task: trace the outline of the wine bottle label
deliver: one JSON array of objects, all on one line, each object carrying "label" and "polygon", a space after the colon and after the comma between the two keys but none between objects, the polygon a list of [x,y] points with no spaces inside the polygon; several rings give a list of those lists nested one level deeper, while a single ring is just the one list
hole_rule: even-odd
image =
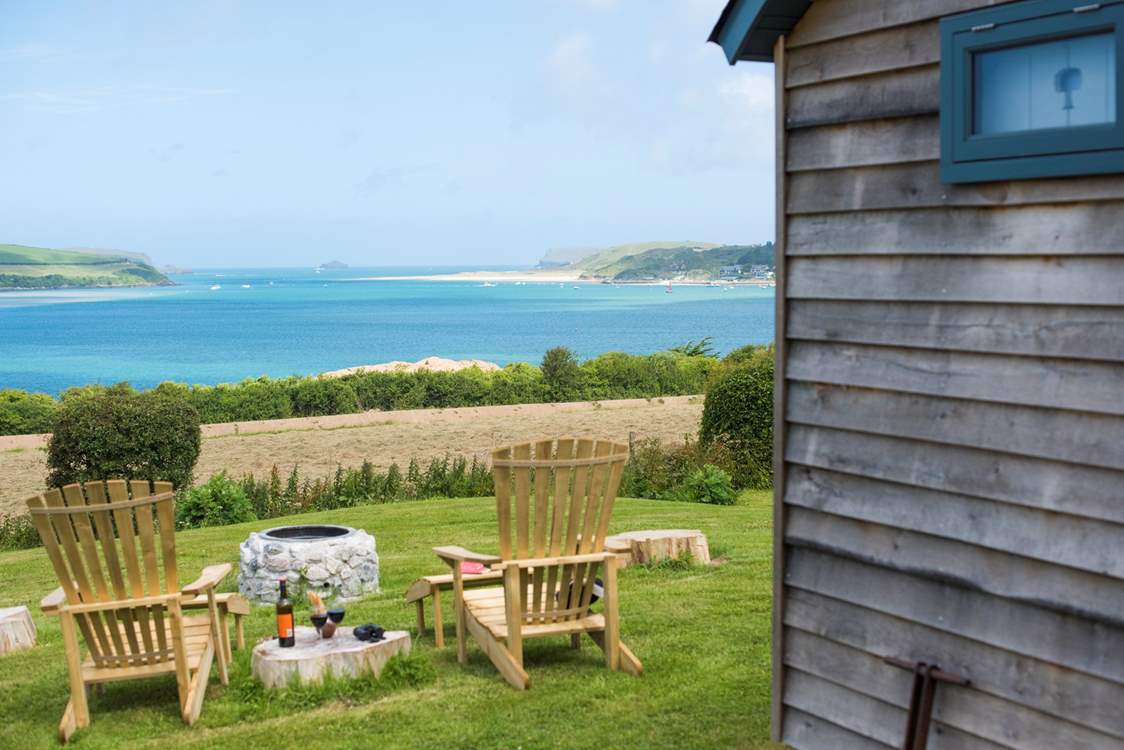
[{"label": "wine bottle label", "polygon": [[277,615],[277,632],[280,639],[293,637],[294,633],[293,626],[293,615],[289,613]]}]

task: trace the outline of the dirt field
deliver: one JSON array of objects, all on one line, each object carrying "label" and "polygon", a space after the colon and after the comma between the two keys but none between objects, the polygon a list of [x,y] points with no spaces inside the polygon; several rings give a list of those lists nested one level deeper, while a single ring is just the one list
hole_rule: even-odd
[{"label": "dirt field", "polygon": [[[546,404],[368,413],[326,417],[208,425],[203,427],[203,448],[195,473],[200,481],[225,468],[233,477],[248,472],[266,475],[275,463],[283,473],[298,464],[303,476],[328,475],[339,464],[350,466],[369,460],[383,468],[395,461],[404,467],[413,456],[422,459],[453,453],[485,457],[493,447],[518,440],[564,435],[606,437],[626,441],[631,431],[637,438],[654,437],[677,442],[697,432],[702,408],[701,396],[561,404]],[[0,437],[0,515],[23,512],[23,499],[43,489],[46,437],[38,435]]]}]

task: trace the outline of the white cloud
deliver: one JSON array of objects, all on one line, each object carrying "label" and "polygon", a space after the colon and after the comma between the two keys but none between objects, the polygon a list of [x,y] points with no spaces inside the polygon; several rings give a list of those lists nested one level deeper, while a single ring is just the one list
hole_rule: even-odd
[{"label": "white cloud", "polygon": [[595,68],[592,57],[593,44],[590,35],[584,32],[575,32],[562,38],[555,47],[548,58],[548,64],[550,68],[564,83],[572,85],[581,84],[592,78],[595,72]]}]

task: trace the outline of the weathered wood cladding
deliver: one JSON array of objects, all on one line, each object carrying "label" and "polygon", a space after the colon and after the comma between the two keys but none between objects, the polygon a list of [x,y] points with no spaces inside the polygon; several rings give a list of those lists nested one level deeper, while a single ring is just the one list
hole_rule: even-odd
[{"label": "weathered wood cladding", "polygon": [[775,671],[783,714],[773,729],[795,748],[889,748],[901,746],[911,676],[883,661],[886,655],[935,663],[971,678],[971,687],[940,687],[930,748],[1124,748],[1124,538],[1124,175],[946,185],[939,179],[939,18],[1008,0],[816,0],[785,40],[777,72],[784,99],[778,115],[778,266],[785,270],[778,285],[778,346],[779,536]]}]

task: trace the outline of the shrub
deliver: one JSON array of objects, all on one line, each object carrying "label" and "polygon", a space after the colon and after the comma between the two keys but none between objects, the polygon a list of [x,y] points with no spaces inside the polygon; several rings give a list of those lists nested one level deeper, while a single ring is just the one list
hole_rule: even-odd
[{"label": "shrub", "polygon": [[0,516],[0,551],[6,551],[33,548],[41,545],[40,537],[29,516],[25,515],[18,516],[11,515],[7,516]]},{"label": "shrub", "polygon": [[190,389],[185,386],[169,383],[161,384],[160,388],[172,387],[183,390],[192,404],[199,411],[202,423],[210,423],[288,418],[293,415],[293,406],[288,392],[287,381],[264,378],[248,379],[238,384],[221,384],[214,386],[196,386]]},{"label": "shrub", "polygon": [[682,487],[682,499],[692,502],[720,505],[732,505],[736,503],[737,493],[733,485],[731,476],[724,470],[712,464],[706,464],[701,468],[696,470],[687,477]]},{"label": "shrub", "polygon": [[48,432],[57,404],[48,394],[32,393],[15,389],[0,390],[0,435],[30,434]]},{"label": "shrub", "polygon": [[293,414],[300,416],[317,416],[354,413],[358,411],[358,400],[355,392],[349,384],[338,378],[307,378],[296,380],[290,395]]},{"label": "shrub", "polygon": [[744,360],[723,366],[713,377],[706,394],[699,438],[703,446],[718,445],[728,450],[733,458],[732,473],[736,487],[768,488],[772,483],[773,415],[773,359],[766,351],[753,354]]},{"label": "shrub", "polygon": [[545,389],[548,400],[556,402],[577,400],[581,399],[581,378],[582,372],[575,355],[573,351],[566,347],[554,347],[546,352],[542,361],[541,370]]},{"label": "shrub", "polygon": [[657,499],[669,499],[695,467],[695,453],[691,444],[679,446],[664,446],[658,438],[650,438],[639,441],[633,445],[630,457],[622,476],[621,494],[630,497]]},{"label": "shrub", "polygon": [[772,359],[774,356],[774,345],[760,345],[750,344],[738,348],[731,351],[723,358],[723,362],[727,364],[735,364],[746,363],[763,358],[768,358]]},{"label": "shrub", "polygon": [[528,363],[516,363],[508,365],[498,372],[491,373],[491,390],[489,403],[503,405],[541,402],[545,400],[546,394],[542,373],[540,369]]},{"label": "shrub", "polygon": [[125,382],[109,388],[91,387],[67,391],[56,412],[47,449],[48,486],[60,486],[73,482],[107,478],[171,481],[176,488],[185,488],[191,483],[201,441],[198,413],[184,398],[156,390],[138,394]]},{"label": "shrub", "polygon": [[212,476],[205,484],[193,487],[181,494],[176,506],[176,523],[178,528],[191,528],[226,525],[255,520],[257,517],[245,492],[240,484],[227,478],[225,471]]},{"label": "shrub", "polygon": [[393,464],[383,473],[366,460],[359,468],[338,467],[333,476],[317,479],[301,478],[298,468],[294,467],[284,482],[275,465],[268,479],[259,480],[249,473],[238,482],[256,518],[262,519],[298,513],[349,507],[357,505],[439,497],[470,497],[487,496],[494,493],[490,467],[474,458],[470,462],[463,457],[447,457],[432,460],[425,468],[416,460],[411,461],[405,476],[397,464]]}]

